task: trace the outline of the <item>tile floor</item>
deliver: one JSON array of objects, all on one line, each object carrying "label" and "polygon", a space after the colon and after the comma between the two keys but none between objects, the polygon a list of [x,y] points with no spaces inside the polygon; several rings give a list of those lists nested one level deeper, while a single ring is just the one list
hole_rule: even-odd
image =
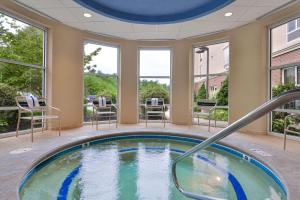
[{"label": "tile floor", "polygon": [[[0,200],[13,200],[17,199],[17,192],[19,183],[26,170],[31,166],[33,162],[55,148],[67,143],[88,137],[110,133],[121,132],[123,133],[135,131],[157,131],[193,134],[207,137],[221,130],[220,128],[212,128],[210,133],[207,132],[207,127],[199,126],[182,126],[167,124],[165,129],[161,124],[150,124],[146,129],[144,124],[136,125],[120,125],[117,130],[112,124],[110,128],[108,125],[101,125],[100,130],[96,131],[95,128],[89,125],[74,129],[64,130],[59,138],[57,131],[47,131],[43,133],[34,133],[34,143],[31,143],[29,134],[17,137],[0,138]],[[268,135],[247,134],[239,133],[235,133],[230,136],[222,140],[225,144],[231,145],[248,153],[268,164],[271,168],[277,172],[288,189],[289,199],[294,200],[298,200],[300,196],[300,142],[294,141],[288,141],[287,146],[287,150],[283,152],[282,145],[282,138]]]}]

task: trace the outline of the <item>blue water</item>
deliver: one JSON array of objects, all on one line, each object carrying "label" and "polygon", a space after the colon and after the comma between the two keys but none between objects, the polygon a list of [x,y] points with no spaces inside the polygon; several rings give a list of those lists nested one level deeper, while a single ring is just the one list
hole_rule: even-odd
[{"label": "blue water", "polygon": [[[134,140],[124,140],[101,143],[67,153],[53,160],[43,167],[35,172],[25,183],[20,192],[20,196],[21,200],[108,200],[166,200],[170,199],[181,200],[187,199],[174,186],[171,175],[171,166],[172,160],[182,153],[195,145],[192,143],[170,140],[152,139],[136,139]],[[226,152],[213,148],[198,153],[178,164],[177,170],[179,179],[184,188],[189,191],[221,198],[233,200],[238,199],[258,200],[263,199],[286,199],[284,193],[274,180],[259,168],[246,161],[236,157]]]}]

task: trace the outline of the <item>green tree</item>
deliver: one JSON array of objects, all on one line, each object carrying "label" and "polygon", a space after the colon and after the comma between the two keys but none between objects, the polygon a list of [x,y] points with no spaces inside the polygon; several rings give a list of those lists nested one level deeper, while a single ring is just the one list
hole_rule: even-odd
[{"label": "green tree", "polygon": [[[22,26],[17,24],[16,21],[3,15],[0,15],[0,57],[10,60],[14,60],[28,64],[43,65],[43,31],[34,27],[25,25]],[[31,92],[37,95],[42,95],[42,69],[36,69],[18,65],[14,64],[4,63],[0,63],[0,82],[14,87],[17,91],[22,92]]]},{"label": "green tree", "polygon": [[144,103],[147,98],[164,98],[164,101],[167,105],[169,102],[169,93],[166,84],[161,84],[156,81],[150,81],[143,80],[140,84],[140,99],[141,103]]},{"label": "green tree", "polygon": [[288,83],[287,83],[283,85],[279,85],[272,87],[272,96],[274,97],[278,96],[284,92],[291,90],[296,88],[295,84],[290,82]]},{"label": "green tree", "polygon": [[217,94],[216,97],[218,105],[220,105],[224,106],[228,105],[228,76],[224,81],[221,88],[220,89]]},{"label": "green tree", "polygon": [[91,60],[92,62],[93,57],[97,56],[101,50],[101,47],[98,48],[94,50],[94,51],[87,55],[84,55],[84,70],[89,72],[92,73],[96,73],[96,69],[97,65],[90,65]]},{"label": "green tree", "polygon": [[117,81],[116,76],[107,76],[90,73],[85,73],[84,76],[85,93],[85,97],[87,97],[89,95],[96,95],[110,97],[114,102],[116,101],[117,89]]},{"label": "green tree", "polygon": [[199,89],[196,97],[196,101],[199,101],[201,99],[205,99],[206,97],[206,90],[205,85],[203,82],[201,86]]}]

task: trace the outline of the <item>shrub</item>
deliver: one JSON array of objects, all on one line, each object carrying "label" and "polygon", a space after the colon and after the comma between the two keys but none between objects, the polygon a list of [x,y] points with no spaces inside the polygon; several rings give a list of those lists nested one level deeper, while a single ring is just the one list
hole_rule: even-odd
[{"label": "shrub", "polygon": [[144,103],[147,98],[164,98],[164,103],[167,104],[169,103],[169,94],[167,90],[163,85],[153,81],[148,81],[150,82],[143,82],[145,83],[141,84],[140,93],[140,99],[141,103]]},{"label": "shrub", "polygon": [[195,100],[198,101],[202,99],[206,99],[206,92],[205,85],[203,82],[201,86],[199,89]]},{"label": "shrub", "polygon": [[117,87],[117,80],[115,76],[106,76],[88,73],[85,73],[84,76],[85,96],[91,95],[95,95],[104,96],[112,98],[112,102],[116,102]]},{"label": "shrub", "polygon": [[15,98],[17,94],[17,91],[12,87],[6,84],[2,83],[0,83],[0,106],[14,106],[16,105]]},{"label": "shrub", "polygon": [[293,89],[296,87],[293,83],[289,82],[289,83],[283,85],[279,85],[272,87],[272,96],[274,97],[278,96],[282,93]]},{"label": "shrub", "polygon": [[228,121],[228,110],[226,109],[217,109],[213,111],[212,115],[212,119],[214,119],[222,121]]},{"label": "shrub", "polygon": [[[0,83],[0,106],[14,106],[16,105],[15,100],[16,94],[17,96],[17,91],[12,87],[6,84],[2,83]],[[5,132],[8,128],[10,126],[14,125],[16,121],[17,112],[15,111],[8,111],[10,112],[4,111],[0,111],[0,130],[1,132]]]},{"label": "shrub", "polygon": [[216,96],[217,101],[218,105],[222,105],[223,106],[228,105],[228,76],[224,81],[222,86],[218,92]]}]

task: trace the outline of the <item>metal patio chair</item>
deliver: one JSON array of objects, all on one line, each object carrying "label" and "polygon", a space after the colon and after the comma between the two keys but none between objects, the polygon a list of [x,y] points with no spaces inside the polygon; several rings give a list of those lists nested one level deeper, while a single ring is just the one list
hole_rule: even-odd
[{"label": "metal patio chair", "polygon": [[[213,111],[216,109],[217,103],[215,100],[202,99],[197,102],[197,109],[201,112],[196,112],[193,114],[197,117],[198,121],[198,126],[199,124],[199,119],[202,117],[208,118],[208,131],[210,132],[211,123],[211,119],[213,115]],[[214,125],[216,128],[216,119],[214,115]]]},{"label": "metal patio chair", "polygon": [[164,99],[162,98],[147,98],[145,102],[145,110],[146,128],[147,126],[149,117],[160,117],[165,127],[165,114],[166,108],[164,103]]},{"label": "metal patio chair", "polygon": [[[96,97],[93,101],[93,116],[92,123],[93,125],[95,120],[96,122],[96,130],[98,130],[98,124],[102,117],[107,118],[108,118],[109,124],[110,126],[112,118],[116,118],[115,123],[116,121],[116,129],[118,126],[118,108],[114,103],[113,105],[112,98],[99,96],[100,97]],[[100,102],[101,101],[103,102]]]},{"label": "metal patio chair", "polygon": [[[19,128],[21,119],[22,120],[30,120],[31,128],[31,140],[33,143],[33,133],[34,125],[41,124],[42,126],[42,133],[44,129],[44,123],[48,122],[48,120],[55,120],[58,122],[58,126],[59,136],[61,135],[61,126],[60,109],[49,105],[48,106],[46,98],[37,98],[39,104],[40,105],[31,107],[33,106],[28,105],[28,102],[26,96],[18,96],[14,99],[16,99],[16,103],[18,108],[18,119],[17,124],[16,137],[18,137],[19,133]],[[48,114],[47,113],[51,111],[53,111],[57,113],[56,115]]]}]

